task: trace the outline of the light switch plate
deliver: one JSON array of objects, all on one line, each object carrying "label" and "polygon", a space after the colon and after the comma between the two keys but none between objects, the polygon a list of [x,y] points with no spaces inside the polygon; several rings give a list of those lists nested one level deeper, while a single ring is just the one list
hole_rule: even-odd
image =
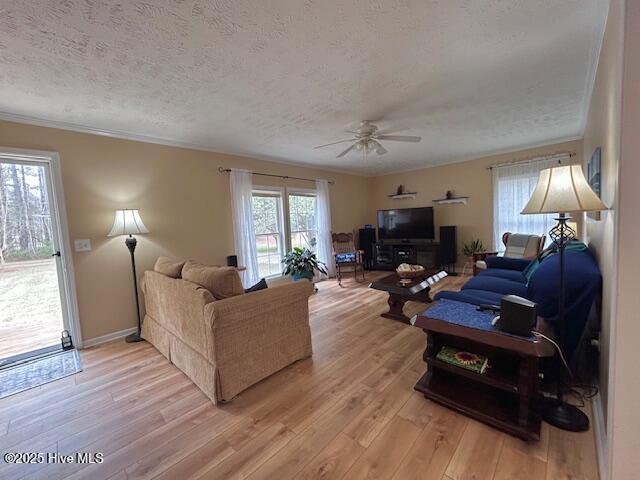
[{"label": "light switch plate", "polygon": [[79,239],[74,241],[74,243],[75,251],[78,252],[91,251],[91,244],[90,239]]}]

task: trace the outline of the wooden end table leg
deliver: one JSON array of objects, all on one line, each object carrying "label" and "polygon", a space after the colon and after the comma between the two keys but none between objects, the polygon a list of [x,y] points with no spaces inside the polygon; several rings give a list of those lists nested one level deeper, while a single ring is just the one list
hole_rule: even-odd
[{"label": "wooden end table leg", "polygon": [[403,312],[403,308],[406,300],[398,295],[393,293],[389,293],[388,303],[389,307],[389,311],[382,314],[383,317],[388,318],[399,321],[409,324],[410,320]]}]

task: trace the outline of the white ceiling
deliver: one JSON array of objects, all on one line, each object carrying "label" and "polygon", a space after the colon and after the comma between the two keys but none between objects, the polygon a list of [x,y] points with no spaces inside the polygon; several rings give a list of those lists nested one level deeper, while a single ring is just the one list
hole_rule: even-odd
[{"label": "white ceiling", "polygon": [[[338,0],[168,0],[126,1],[104,0],[0,0],[0,110],[6,118],[47,121],[71,128],[100,130],[122,136],[195,146],[212,150],[369,174],[406,170],[581,136],[608,4],[606,0],[364,0],[347,2]],[[350,137],[341,133],[364,119],[375,120],[379,127],[424,137],[420,144],[384,143],[389,154],[365,158],[354,153],[336,160],[343,144],[316,151],[312,146]]]}]

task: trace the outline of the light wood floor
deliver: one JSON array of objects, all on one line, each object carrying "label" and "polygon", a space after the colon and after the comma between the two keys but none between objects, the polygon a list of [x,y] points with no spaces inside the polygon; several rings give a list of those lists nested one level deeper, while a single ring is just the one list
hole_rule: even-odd
[{"label": "light wood floor", "polygon": [[[98,479],[153,478],[176,480],[191,478],[226,479],[232,478],[269,479],[343,478],[456,480],[467,479],[597,479],[593,433],[568,433],[544,425],[541,442],[529,445],[434,404],[411,389],[425,369],[421,357],[425,337],[419,329],[379,317],[386,308],[386,296],[348,278],[341,289],[334,281],[319,284],[320,292],[311,299],[314,358],[301,361],[258,384],[224,406],[216,407],[181,373],[147,343],[127,344],[121,341],[82,351],[84,372],[0,401],[0,451],[5,452],[102,452],[103,464],[9,465],[0,460],[0,479],[33,478],[81,478]],[[444,285],[454,289],[463,279],[450,277]],[[423,304],[407,304],[407,311],[416,312],[425,308]],[[368,273],[368,280],[379,274]]]}]

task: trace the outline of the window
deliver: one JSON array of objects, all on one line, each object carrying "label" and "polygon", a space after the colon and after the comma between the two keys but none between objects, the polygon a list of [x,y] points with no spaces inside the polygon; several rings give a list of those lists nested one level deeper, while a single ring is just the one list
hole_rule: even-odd
[{"label": "window", "polygon": [[264,191],[260,190],[253,193],[252,203],[254,223],[254,227],[256,236],[256,250],[257,254],[259,275],[263,277],[275,276],[280,274],[282,270],[282,266],[281,261],[284,255],[282,211],[282,194],[278,191]]},{"label": "window", "polygon": [[314,193],[292,192],[288,196],[290,239],[290,245],[291,249],[296,247],[305,248],[315,251],[316,247],[317,226],[316,219],[316,197]]},{"label": "window", "polygon": [[258,272],[261,277],[270,277],[280,275],[282,271],[282,259],[286,253],[295,247],[306,248],[315,251],[317,230],[316,217],[316,196],[313,190],[297,190],[287,191],[286,197],[283,190],[267,187],[259,187],[253,191],[252,202],[254,225],[256,240],[256,252],[258,264]]},{"label": "window", "polygon": [[550,159],[517,164],[493,167],[492,171],[493,177],[494,229],[494,248],[499,251],[504,249],[501,239],[504,232],[541,235],[547,235],[548,243],[548,232],[557,222],[553,219],[558,215],[552,214],[528,215],[521,215],[521,211],[527,203],[537,183],[539,172],[544,169],[563,163],[568,163],[569,157],[563,156]]}]

